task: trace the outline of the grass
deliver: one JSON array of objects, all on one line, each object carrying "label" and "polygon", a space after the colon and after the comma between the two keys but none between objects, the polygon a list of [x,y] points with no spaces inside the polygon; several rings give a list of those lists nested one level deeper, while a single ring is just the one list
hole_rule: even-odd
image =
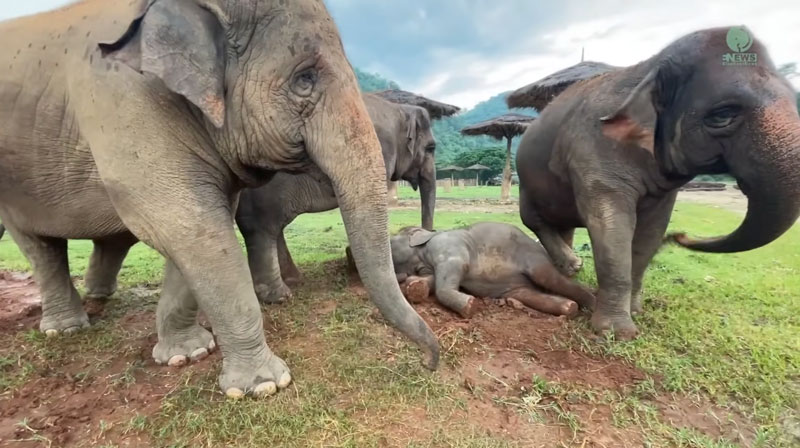
[{"label": "grass", "polygon": [[[466,187],[462,188],[455,186],[449,192],[441,188],[437,188],[437,199],[443,199],[447,200],[451,199],[492,200],[496,200],[500,198],[500,187],[492,186]],[[415,191],[410,187],[399,186],[398,189],[398,199],[419,199],[420,196],[419,191]],[[519,187],[515,184],[510,191],[511,198],[519,198]]]},{"label": "grass", "polygon": [[[492,447],[527,446],[522,442],[491,435],[464,419],[465,398],[457,379],[441,374],[432,374],[419,369],[417,352],[370,317],[370,307],[347,292],[344,279],[330,274],[326,268],[332,260],[340,260],[347,242],[341,219],[336,211],[302,216],[287,229],[287,241],[309,282],[323,285],[324,293],[299,289],[291,305],[271,310],[271,344],[299,374],[292,388],[267,401],[227,402],[216,391],[216,370],[186,370],[155,412],[133,416],[121,429],[103,421],[96,431],[144,434],[157,446],[414,446]],[[621,428],[637,428],[647,446],[734,447],[736,442],[670,425],[652,404],[653,396],[668,394],[711,402],[745,416],[755,425],[754,447],[790,446],[798,441],[786,432],[789,424],[799,425],[800,389],[800,233],[796,227],[774,244],[742,254],[709,255],[666,246],[657,256],[646,276],[645,315],[637,319],[643,335],[634,342],[588,342],[585,320],[571,322],[572,337],[554,344],[598,356],[624,359],[647,372],[648,378],[631,391],[598,390],[534,378],[530,390],[512,397],[483,397],[521,415],[528,424],[551,424],[568,430],[574,437],[562,446],[579,446],[584,429],[579,418],[568,409],[570,402],[612,407],[612,424]],[[125,262],[115,311],[95,328],[63,341],[51,341],[32,331],[15,334],[0,353],[0,398],[38,375],[47,374],[75,357],[130,350],[125,341],[133,338],[114,320],[136,306],[152,310],[157,296],[144,301],[125,290],[134,286],[159,284],[163,260],[149,248],[137,244]],[[733,230],[741,220],[739,214],[702,205],[678,203],[670,228],[698,235],[717,235]],[[437,212],[436,228],[447,229],[481,221],[500,221],[522,226],[516,213],[475,213]],[[458,370],[460,348],[481,339],[466,331],[447,335],[442,346],[457,347],[443,357],[449,369]],[[8,236],[0,242],[0,270],[28,270],[28,265]],[[115,387],[128,387],[150,371],[138,360],[123,367],[111,380]],[[92,245],[87,241],[70,242],[71,273],[80,276],[84,272]],[[596,283],[585,230],[577,232],[575,245],[586,264],[579,278],[586,283]],[[391,231],[419,222],[418,211],[398,210],[391,212]],[[472,199],[499,197],[499,188],[487,187],[486,191],[452,189],[450,199],[469,193]],[[316,311],[321,301],[335,302],[336,307],[324,316]],[[84,381],[89,381],[107,366],[99,365],[87,368]],[[400,197],[413,197],[417,194],[401,187]],[[426,424],[414,427],[421,417]]]}]

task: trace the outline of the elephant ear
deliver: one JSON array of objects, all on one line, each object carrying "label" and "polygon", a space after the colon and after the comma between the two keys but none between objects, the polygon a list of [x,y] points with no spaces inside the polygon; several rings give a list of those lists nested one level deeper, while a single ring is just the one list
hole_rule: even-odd
[{"label": "elephant ear", "polygon": [[666,59],[658,62],[634,88],[615,112],[601,118],[603,135],[623,143],[636,145],[644,148],[660,160],[667,156],[667,143],[674,132],[676,111],[672,107],[680,85],[689,75],[680,69],[677,62]]},{"label": "elephant ear", "polygon": [[406,117],[406,121],[408,125],[407,132],[407,150],[412,161],[415,157],[415,153],[420,129],[420,120],[418,111],[412,108],[404,108],[404,112]]},{"label": "elephant ear", "polygon": [[409,236],[409,245],[412,247],[416,247],[424,245],[428,243],[428,241],[437,233],[420,228],[412,231]]},{"label": "elephant ear", "polygon": [[118,60],[141,72],[151,73],[161,79],[169,90],[181,95],[200,109],[216,127],[221,128],[224,124],[225,113],[224,88],[225,56],[224,32],[218,19],[208,10],[201,7],[191,0],[147,0],[139,17],[133,20],[125,33],[116,42],[99,44],[103,56]]}]

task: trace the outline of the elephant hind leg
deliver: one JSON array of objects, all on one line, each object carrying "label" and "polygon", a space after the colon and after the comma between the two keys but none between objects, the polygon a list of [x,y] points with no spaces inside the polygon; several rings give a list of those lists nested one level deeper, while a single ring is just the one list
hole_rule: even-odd
[{"label": "elephant hind leg", "polygon": [[595,306],[595,298],[594,294],[581,284],[565,276],[549,263],[539,263],[536,267],[531,270],[529,274],[532,281],[537,285],[553,293],[569,298],[584,308],[593,310]]},{"label": "elephant hind leg", "polygon": [[54,336],[62,332],[68,334],[89,326],[89,319],[84,309],[79,295],[73,284],[70,276],[67,251],[67,240],[58,238],[41,237],[18,231],[9,226],[9,230],[21,250],[33,266],[34,278],[40,289],[42,300],[42,316],[40,324],[40,330],[49,336]]},{"label": "elephant hind leg", "polygon": [[507,299],[515,299],[528,307],[544,313],[561,316],[573,317],[578,314],[578,307],[577,303],[564,297],[548,294],[538,291],[531,287],[520,287],[506,293],[502,296]]},{"label": "elephant hind leg", "polygon": [[94,240],[94,247],[85,277],[86,297],[92,299],[104,299],[113,295],[117,288],[117,277],[127,254],[130,248],[138,241],[134,235],[126,231],[126,233],[101,239]]}]

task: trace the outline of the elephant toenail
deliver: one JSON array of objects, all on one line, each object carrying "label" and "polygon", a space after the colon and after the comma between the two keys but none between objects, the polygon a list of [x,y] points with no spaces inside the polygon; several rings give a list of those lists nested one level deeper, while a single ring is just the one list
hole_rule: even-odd
[{"label": "elephant toenail", "polygon": [[208,347],[208,351],[211,352],[216,349],[216,344],[214,340],[212,339],[209,344]]},{"label": "elephant toenail", "polygon": [[197,361],[206,358],[209,354],[208,350],[205,348],[200,348],[196,350],[190,355],[190,359],[193,361]]},{"label": "elephant toenail", "polygon": [[279,381],[278,384],[278,388],[283,389],[285,388],[291,383],[292,379],[290,373],[286,372],[284,372],[281,376]]},{"label": "elephant toenail", "polygon": [[226,390],[226,396],[231,399],[237,400],[243,398],[245,394],[242,390],[238,388],[233,387]]},{"label": "elephant toenail", "polygon": [[187,357],[182,355],[176,355],[172,357],[168,360],[168,365],[172,367],[177,367],[186,365],[188,361]]},{"label": "elephant toenail", "polygon": [[58,336],[59,333],[58,330],[54,329],[49,329],[45,331],[45,335],[48,337],[53,337]]},{"label": "elephant toenail", "polygon": [[277,392],[277,387],[275,383],[271,381],[265,382],[260,384],[254,389],[253,394],[257,397],[265,397],[273,395]]}]

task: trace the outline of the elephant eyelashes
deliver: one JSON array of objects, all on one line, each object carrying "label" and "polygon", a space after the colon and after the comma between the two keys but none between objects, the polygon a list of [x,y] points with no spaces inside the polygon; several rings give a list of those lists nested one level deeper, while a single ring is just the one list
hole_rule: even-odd
[{"label": "elephant eyelashes", "polygon": [[436,148],[436,146],[435,144],[431,144],[425,147],[425,151],[429,153],[434,153]]},{"label": "elephant eyelashes", "polygon": [[294,78],[292,84],[292,91],[299,96],[304,97],[310,96],[318,79],[318,74],[317,70],[312,68],[313,69],[307,69],[297,74]]},{"label": "elephant eyelashes", "polygon": [[741,112],[741,107],[736,105],[726,105],[712,110],[704,119],[705,125],[711,128],[720,129],[725,128],[731,125]]}]

